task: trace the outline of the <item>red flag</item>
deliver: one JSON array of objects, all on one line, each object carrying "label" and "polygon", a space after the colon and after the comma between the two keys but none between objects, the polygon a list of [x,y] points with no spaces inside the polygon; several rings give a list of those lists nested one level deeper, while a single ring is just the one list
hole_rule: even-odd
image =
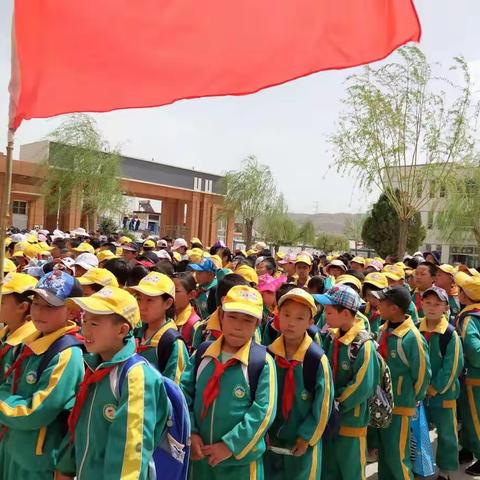
[{"label": "red flag", "polygon": [[182,99],[210,96],[247,94],[322,70],[350,67],[381,59],[403,44],[420,39],[420,25],[412,0],[92,0],[15,0],[13,64],[11,88],[11,128],[17,128],[22,120],[79,111],[108,111],[121,108],[159,106]]}]

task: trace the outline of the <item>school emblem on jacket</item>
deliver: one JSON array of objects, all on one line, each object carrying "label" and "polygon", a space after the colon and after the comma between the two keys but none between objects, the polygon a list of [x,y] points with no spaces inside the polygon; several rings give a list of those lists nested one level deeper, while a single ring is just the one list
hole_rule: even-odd
[{"label": "school emblem on jacket", "polygon": [[310,396],[308,391],[304,389],[301,393],[301,398],[303,401],[307,401],[308,400]]},{"label": "school emblem on jacket", "polygon": [[237,399],[241,399],[245,397],[246,393],[246,392],[243,386],[239,385],[238,385],[234,387],[233,394]]},{"label": "school emblem on jacket", "polygon": [[31,385],[35,384],[37,380],[37,377],[36,372],[32,371],[30,373],[29,371],[25,378],[27,383]]},{"label": "school emblem on jacket", "polygon": [[108,404],[104,406],[103,410],[103,414],[106,420],[111,421],[113,421],[115,416],[116,411],[116,407],[115,406],[111,404]]},{"label": "school emblem on jacket", "polygon": [[350,366],[349,362],[345,361],[342,361],[341,364],[341,368],[346,371],[350,370]]},{"label": "school emblem on jacket", "polygon": [[392,358],[396,358],[397,356],[397,354],[396,350],[392,350],[390,353],[390,355]]}]

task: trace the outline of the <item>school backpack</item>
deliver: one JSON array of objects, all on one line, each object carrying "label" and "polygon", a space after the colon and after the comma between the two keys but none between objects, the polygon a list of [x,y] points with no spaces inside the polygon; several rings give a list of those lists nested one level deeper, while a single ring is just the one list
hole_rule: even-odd
[{"label": "school backpack", "polygon": [[391,423],[394,404],[394,400],[392,382],[390,369],[383,358],[378,352],[376,343],[370,334],[362,331],[357,336],[355,340],[350,345],[348,351],[349,358],[352,363],[356,360],[361,347],[368,341],[374,342],[374,349],[380,368],[380,380],[378,385],[376,386],[375,393],[369,398],[368,403],[370,416],[369,425],[375,428],[387,428]]},{"label": "school backpack", "polygon": [[[266,358],[267,350],[265,346],[258,344],[252,340],[249,355],[249,360],[247,370],[250,392],[250,397],[253,404],[255,397],[259,379],[264,367]],[[199,345],[199,346],[195,353],[194,377],[196,378],[198,370],[204,354],[213,341],[206,341]]]},{"label": "school backpack", "polygon": [[[191,433],[189,412],[187,404],[183,393],[178,385],[170,379],[163,377],[163,381],[169,401],[168,403],[169,413],[166,426],[159,444],[155,447],[152,458],[153,462],[151,468],[155,470],[148,478],[175,480],[186,480],[188,476],[188,468],[190,453],[190,445],[189,441]],[[139,363],[149,363],[146,359],[136,353],[123,363],[120,371],[118,383],[118,399],[121,395],[122,387],[129,370]]]}]

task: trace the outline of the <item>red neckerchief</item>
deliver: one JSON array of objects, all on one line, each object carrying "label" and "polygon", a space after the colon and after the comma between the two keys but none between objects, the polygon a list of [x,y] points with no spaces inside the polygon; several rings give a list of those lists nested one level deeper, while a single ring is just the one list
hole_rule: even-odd
[{"label": "red neckerchief", "polygon": [[13,371],[14,374],[12,386],[12,393],[15,394],[17,390],[18,384],[20,378],[21,368],[24,361],[28,358],[34,355],[34,352],[27,346],[25,346],[22,352],[12,365],[7,371],[4,376],[5,381],[10,375]]},{"label": "red neckerchief", "polygon": [[282,400],[282,413],[285,420],[288,420],[289,414],[292,408],[294,400],[296,388],[294,377],[294,370],[296,366],[300,365],[301,362],[295,361],[289,361],[280,356],[276,355],[275,357],[275,361],[279,367],[286,370],[285,378],[283,387]]}]

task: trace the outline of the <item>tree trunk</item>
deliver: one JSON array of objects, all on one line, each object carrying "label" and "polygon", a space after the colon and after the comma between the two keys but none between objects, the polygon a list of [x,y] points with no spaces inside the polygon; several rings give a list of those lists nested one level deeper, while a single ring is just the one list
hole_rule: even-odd
[{"label": "tree trunk", "polygon": [[252,243],[253,225],[254,221],[252,219],[249,219],[245,220],[245,238],[246,248],[249,249],[252,247]]},{"label": "tree trunk", "polygon": [[397,254],[401,262],[406,252],[409,229],[409,220],[405,219],[399,218],[399,236]]}]

